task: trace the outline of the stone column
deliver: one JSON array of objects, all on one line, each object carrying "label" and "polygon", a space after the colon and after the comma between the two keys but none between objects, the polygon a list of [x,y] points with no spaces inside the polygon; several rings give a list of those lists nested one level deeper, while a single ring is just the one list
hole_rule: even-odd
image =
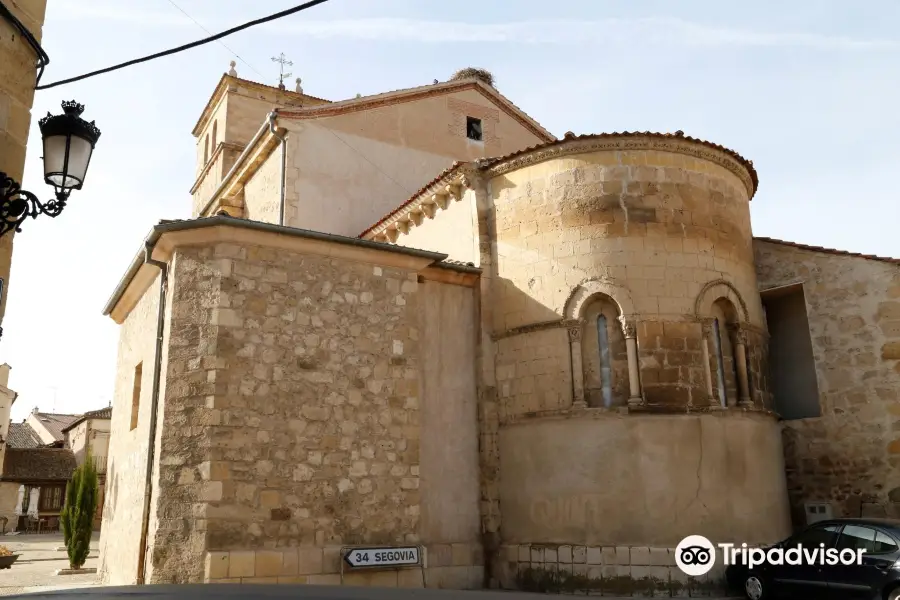
[{"label": "stone column", "polygon": [[702,338],[701,345],[704,374],[708,403],[711,406],[720,404],[714,393],[713,382],[710,361],[710,356],[709,341],[713,333],[713,319],[704,319],[701,321],[702,333]]},{"label": "stone column", "polygon": [[746,355],[747,337],[746,331],[741,328],[739,324],[734,324],[732,328],[735,352],[736,369],[738,380],[739,400],[738,405],[745,407],[752,406],[749,390],[749,384]]},{"label": "stone column", "polygon": [[623,317],[619,317],[626,344],[630,392],[628,402],[628,406],[632,407],[636,406],[640,406],[644,404],[640,389],[639,368],[639,361],[637,347],[636,324],[632,321],[627,320]]},{"label": "stone column", "polygon": [[572,372],[573,394],[573,402],[572,407],[576,409],[582,409],[587,407],[584,394],[584,378],[582,358],[581,336],[582,324],[579,322],[569,326],[568,333],[570,345]]}]

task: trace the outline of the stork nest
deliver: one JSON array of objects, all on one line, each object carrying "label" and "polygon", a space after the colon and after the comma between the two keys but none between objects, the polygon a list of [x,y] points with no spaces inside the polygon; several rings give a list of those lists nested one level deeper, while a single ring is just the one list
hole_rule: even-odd
[{"label": "stork nest", "polygon": [[492,87],[494,87],[494,76],[488,71],[484,69],[469,67],[471,68],[465,68],[458,71],[451,77],[450,81],[475,78]]}]

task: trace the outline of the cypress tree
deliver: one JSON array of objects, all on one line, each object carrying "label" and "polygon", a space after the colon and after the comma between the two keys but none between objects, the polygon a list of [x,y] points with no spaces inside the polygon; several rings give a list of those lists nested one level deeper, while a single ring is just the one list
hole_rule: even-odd
[{"label": "cypress tree", "polygon": [[64,507],[60,515],[65,544],[71,569],[80,569],[85,563],[89,553],[90,542],[93,531],[93,522],[99,494],[98,485],[98,475],[89,452],[83,464],[75,469],[66,489],[66,499]]}]

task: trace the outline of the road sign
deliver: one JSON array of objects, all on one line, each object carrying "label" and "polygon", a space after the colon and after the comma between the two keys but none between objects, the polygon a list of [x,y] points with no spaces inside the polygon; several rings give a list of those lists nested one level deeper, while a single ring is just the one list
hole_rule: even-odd
[{"label": "road sign", "polygon": [[411,546],[407,547],[391,547],[357,548],[350,549],[344,556],[344,560],[353,568],[376,567],[418,566],[420,562],[420,550],[418,546]]}]

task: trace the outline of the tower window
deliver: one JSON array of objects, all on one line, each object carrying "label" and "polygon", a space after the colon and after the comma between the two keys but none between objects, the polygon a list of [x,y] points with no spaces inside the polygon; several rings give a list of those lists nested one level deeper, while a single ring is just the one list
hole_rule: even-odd
[{"label": "tower window", "polygon": [[477,141],[483,141],[483,135],[482,122],[481,120],[473,117],[467,117],[467,137],[472,140]]}]

